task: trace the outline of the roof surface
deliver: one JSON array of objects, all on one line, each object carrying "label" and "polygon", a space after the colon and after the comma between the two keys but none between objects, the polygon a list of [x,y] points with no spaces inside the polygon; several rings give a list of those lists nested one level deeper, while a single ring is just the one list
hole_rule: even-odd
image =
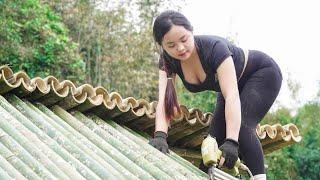
[{"label": "roof surface", "polygon": [[177,179],[208,179],[207,175],[198,169],[190,163],[172,152],[168,157],[147,144],[147,139],[131,130],[120,126],[113,121],[109,120],[103,120],[93,114],[89,114],[85,115],[78,111],[73,111],[69,113],[58,105],[54,105],[50,109],[40,103],[32,103],[27,100],[23,100],[12,94],[8,94],[0,97],[0,141],[0,176],[3,177],[21,179],[41,179],[45,178],[52,179],[56,178],[63,179],[159,179],[163,178],[168,179],[172,178]]},{"label": "roof surface", "polygon": [[[177,179],[184,178],[207,178],[207,176],[192,165],[174,153],[168,156],[163,155],[147,144],[147,140],[136,132],[145,132],[151,136],[154,130],[155,111],[157,102],[148,102],[143,99],[136,99],[131,97],[123,98],[116,92],[109,93],[102,87],[96,87],[86,84],[76,87],[71,81],[65,80],[61,82],[53,76],[49,76],[43,79],[39,77],[30,79],[28,75],[22,71],[15,73],[7,66],[0,66],[0,73],[1,115],[6,118],[1,119],[0,140],[1,158],[6,159],[4,163],[0,159],[0,173],[9,172],[7,168],[14,174],[29,174],[28,177],[73,177],[96,178],[101,177],[108,178],[121,177],[144,178],[173,177]],[[182,113],[176,119],[171,122],[168,141],[171,147],[182,156],[186,157],[193,153],[199,158],[199,148],[203,139],[206,135],[212,113],[203,113],[197,108],[189,109],[181,104]],[[301,141],[301,137],[298,128],[293,124],[282,125],[278,124],[272,125],[258,125],[256,132],[261,141],[265,154],[283,147]]]}]

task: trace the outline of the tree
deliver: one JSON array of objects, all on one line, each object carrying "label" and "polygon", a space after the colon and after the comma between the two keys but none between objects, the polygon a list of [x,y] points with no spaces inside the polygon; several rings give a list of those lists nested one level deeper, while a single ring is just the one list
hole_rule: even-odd
[{"label": "tree", "polygon": [[297,116],[301,121],[301,134],[303,134],[303,140],[300,146],[297,147],[295,152],[293,155],[295,159],[301,179],[320,179],[320,158],[319,154],[320,150],[320,128],[319,130],[320,124],[320,106],[319,101],[315,100],[316,101],[311,101],[303,106],[303,107],[299,109]]},{"label": "tree", "polygon": [[320,131],[318,127],[320,127],[320,109],[319,98],[315,96],[315,99],[305,104],[297,110],[297,114],[294,116],[290,116],[290,109],[283,107],[279,109],[275,112],[267,114],[267,115],[262,122],[272,124],[277,122],[282,124],[293,123],[297,125],[300,131],[303,140],[299,143],[282,149],[272,153],[266,156],[266,163],[268,166],[268,179],[311,179],[320,179],[320,158],[319,154],[320,150]]},{"label": "tree", "polygon": [[105,87],[110,91],[118,91],[124,96],[144,97],[148,100],[153,100],[157,99],[157,82],[158,78],[157,55],[155,52],[155,44],[152,38],[152,22],[155,16],[159,13],[159,9],[169,5],[171,2],[167,0],[163,1],[150,0],[122,1],[74,0],[55,0],[53,1],[43,0],[43,2],[49,5],[62,17],[64,22],[70,30],[70,35],[74,41],[79,43],[78,51],[82,56],[86,63],[86,82],[95,86],[100,85]]},{"label": "tree", "polygon": [[[265,157],[265,164],[267,164],[268,168],[266,169],[267,173],[268,179],[295,179],[297,176],[297,167],[295,163],[295,159],[292,156],[292,151],[295,151],[295,149],[297,145],[293,145],[291,146],[282,148],[282,149],[276,151],[269,154]],[[296,119],[290,115],[290,109],[289,109],[285,107],[280,107],[277,111],[270,113],[267,114],[261,122],[261,124],[274,124],[279,123],[283,125],[286,124],[291,123],[295,123],[294,121],[298,122],[298,119]]]},{"label": "tree", "polygon": [[68,36],[68,32],[61,20],[50,8],[42,4],[37,0],[20,1],[16,0],[5,0],[0,2],[0,57],[0,64],[9,64],[15,72],[16,71],[23,69],[32,77],[37,76],[45,76],[52,74],[59,78],[74,80],[76,82],[83,80],[84,64],[77,52],[77,45],[70,40]]}]

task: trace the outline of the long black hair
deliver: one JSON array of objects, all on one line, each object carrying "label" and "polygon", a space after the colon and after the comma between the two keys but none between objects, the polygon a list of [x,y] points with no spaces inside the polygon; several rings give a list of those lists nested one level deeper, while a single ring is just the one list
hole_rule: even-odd
[{"label": "long black hair", "polygon": [[[182,14],[181,13],[176,11],[169,10],[163,12],[155,19],[153,27],[153,37],[157,44],[161,47],[164,35],[171,29],[173,25],[182,26],[187,30],[191,31],[192,33],[193,29],[193,28],[188,19]],[[162,47],[162,52],[160,52],[160,58],[162,58],[164,62],[164,66],[163,70],[167,73],[167,77],[171,77],[167,79],[167,82],[165,96],[165,112],[166,118],[171,119],[174,117],[175,109],[179,112],[181,111],[179,106],[175,89],[172,78],[173,70],[174,69],[171,69],[169,65],[169,61],[173,59],[168,55]]]}]

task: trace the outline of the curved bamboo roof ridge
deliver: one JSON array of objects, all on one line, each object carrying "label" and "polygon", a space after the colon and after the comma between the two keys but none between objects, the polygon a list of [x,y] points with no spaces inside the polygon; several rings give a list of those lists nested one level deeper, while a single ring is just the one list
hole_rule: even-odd
[{"label": "curved bamboo roof ridge", "polygon": [[[57,104],[68,111],[72,109],[84,112],[90,112],[94,113],[102,118],[110,118],[120,124],[124,124],[133,129],[145,131],[151,135],[154,130],[154,121],[157,101],[149,102],[144,99],[136,99],[132,97],[124,98],[117,92],[113,92],[109,93],[104,87],[93,87],[89,84],[84,84],[78,87],[69,80],[60,81],[52,75],[44,78],[36,77],[32,79],[23,71],[15,73],[6,65],[0,67],[0,94],[4,94],[8,92],[13,93],[20,97],[24,98],[30,101],[35,101],[40,102],[46,106],[50,106]],[[188,109],[185,105],[180,105],[182,113],[178,114],[171,123],[168,142],[172,145],[178,145],[184,148],[195,148],[200,146],[203,138],[206,134],[212,115],[211,113],[204,113],[196,108]],[[271,125],[258,125],[256,131],[266,153],[290,144],[296,143],[302,141],[297,126],[293,124],[288,124],[283,126],[279,124]]]}]

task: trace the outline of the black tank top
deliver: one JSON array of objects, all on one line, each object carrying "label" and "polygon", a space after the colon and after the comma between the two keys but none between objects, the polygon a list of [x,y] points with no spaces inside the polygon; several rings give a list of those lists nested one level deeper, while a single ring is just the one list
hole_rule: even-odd
[{"label": "black tank top", "polygon": [[165,57],[168,61],[169,68],[172,73],[176,73],[181,79],[185,87],[191,92],[198,92],[207,90],[211,90],[219,92],[221,91],[216,74],[216,71],[219,66],[227,57],[232,56],[234,63],[237,76],[237,79],[239,79],[244,65],[244,53],[242,49],[232,44],[225,39],[217,36],[201,35],[194,36],[195,44],[200,60],[203,69],[206,74],[206,79],[202,83],[198,84],[193,84],[186,81],[183,74],[181,66],[180,61],[171,57],[164,51],[159,60],[159,68],[163,70],[164,68],[164,59]]}]

